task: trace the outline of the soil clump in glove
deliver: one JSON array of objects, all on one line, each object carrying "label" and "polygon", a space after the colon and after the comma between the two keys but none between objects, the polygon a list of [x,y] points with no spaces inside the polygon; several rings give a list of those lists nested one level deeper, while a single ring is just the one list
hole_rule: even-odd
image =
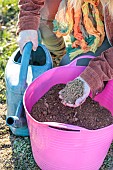
[{"label": "soil clump in glove", "polygon": [[59,99],[59,91],[65,87],[65,85],[63,84],[53,86],[37,103],[36,102],[32,108],[30,115],[36,120],[40,122],[56,122],[69,124],[78,126],[86,128],[90,130],[94,130],[98,129],[103,128],[112,124],[113,124],[113,117],[109,111],[100,105],[89,97],[86,100],[81,106],[75,108],[71,107],[65,106],[61,103],[61,99]]},{"label": "soil clump in glove", "polygon": [[83,83],[81,80],[77,79],[76,80],[69,82],[62,91],[62,96],[65,100],[66,101],[68,102],[69,100],[70,104],[74,104],[76,100],[77,99],[82,96],[83,96],[83,90],[84,92]]}]

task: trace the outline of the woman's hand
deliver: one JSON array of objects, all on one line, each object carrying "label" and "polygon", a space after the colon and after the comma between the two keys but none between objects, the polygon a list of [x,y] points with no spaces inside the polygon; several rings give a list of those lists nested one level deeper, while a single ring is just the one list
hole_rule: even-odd
[{"label": "woman's hand", "polygon": [[38,34],[36,30],[24,30],[19,33],[18,41],[17,39],[20,49],[20,53],[22,54],[23,49],[26,43],[28,42],[32,42],[33,46],[33,50],[36,51],[38,44]]},{"label": "woman's hand", "polygon": [[65,88],[60,91],[59,93],[59,97],[62,101],[61,102],[66,106],[73,107],[77,107],[81,105],[81,104],[85,102],[86,98],[88,97],[90,92],[90,88],[86,81],[82,78],[80,77],[78,77],[72,81],[70,81],[70,82],[66,84]]}]

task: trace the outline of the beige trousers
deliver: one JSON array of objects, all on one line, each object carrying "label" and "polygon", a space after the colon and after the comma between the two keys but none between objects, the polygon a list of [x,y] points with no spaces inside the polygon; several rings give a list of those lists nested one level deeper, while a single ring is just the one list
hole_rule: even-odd
[{"label": "beige trousers", "polygon": [[64,55],[66,51],[65,50],[65,45],[64,41],[62,37],[60,38],[56,37],[55,33],[53,31],[53,25],[52,21],[47,21],[43,19],[41,19],[40,24],[39,30],[41,35],[41,38],[43,43],[48,49],[51,53],[57,57],[60,57]]}]

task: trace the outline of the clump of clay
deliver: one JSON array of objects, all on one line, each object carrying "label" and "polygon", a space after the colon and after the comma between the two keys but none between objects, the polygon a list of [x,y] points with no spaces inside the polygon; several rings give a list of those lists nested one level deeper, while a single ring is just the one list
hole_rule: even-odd
[{"label": "clump of clay", "polygon": [[68,83],[67,84],[63,90],[61,91],[61,95],[64,101],[70,103],[70,104],[74,104],[77,99],[82,96],[83,96],[84,88],[83,83],[80,79],[76,79]]}]

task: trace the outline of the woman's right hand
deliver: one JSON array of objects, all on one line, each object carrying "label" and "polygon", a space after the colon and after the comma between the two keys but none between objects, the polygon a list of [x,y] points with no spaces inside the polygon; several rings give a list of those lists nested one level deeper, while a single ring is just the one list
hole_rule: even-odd
[{"label": "woman's right hand", "polygon": [[81,105],[81,104],[85,102],[86,98],[89,96],[90,92],[90,87],[86,81],[82,78],[80,76],[78,77],[72,81],[68,82],[65,87],[65,88],[60,91],[59,93],[59,97],[62,101],[60,102],[66,106],[73,107],[77,107]]},{"label": "woman's right hand", "polygon": [[20,49],[20,53],[22,54],[24,46],[27,44],[25,43],[32,42],[33,46],[33,49],[35,52],[38,46],[38,32],[35,30],[24,30],[20,32],[19,35],[17,42],[18,42]]}]

